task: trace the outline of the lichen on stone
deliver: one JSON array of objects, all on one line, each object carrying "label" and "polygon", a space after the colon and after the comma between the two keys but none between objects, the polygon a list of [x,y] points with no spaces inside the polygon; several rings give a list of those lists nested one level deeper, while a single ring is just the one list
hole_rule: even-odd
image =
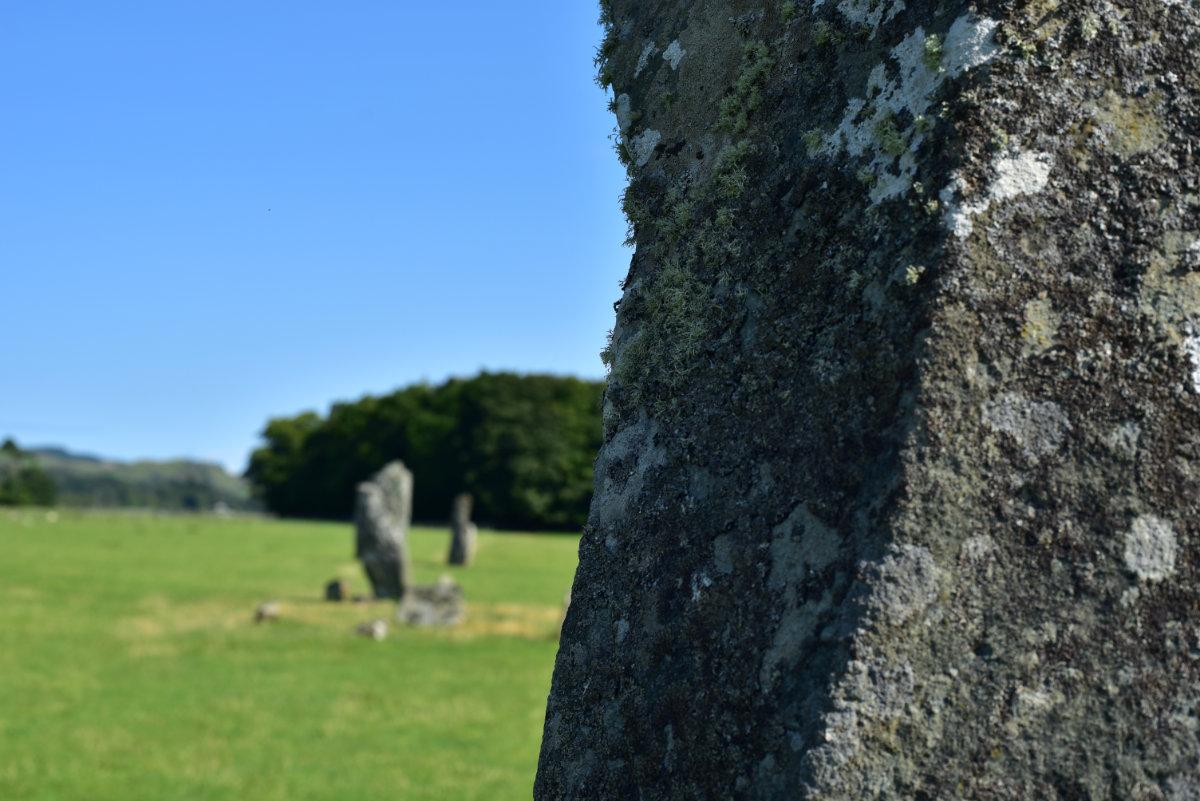
[{"label": "lichen on stone", "polygon": [[677,70],[687,51],[682,48],[678,40],[673,40],[663,53],[663,59],[668,63],[672,70]]},{"label": "lichen on stone", "polygon": [[[1136,5],[1060,0],[954,6],[879,1],[682,3],[605,0],[605,69],[616,97],[629,96],[621,153],[631,181],[624,197],[634,250],[606,357],[610,370],[593,502],[553,680],[535,795],[538,801],[700,798],[906,801],[916,799],[1183,801],[1196,793],[1200,762],[1196,499],[1200,497],[1200,140],[1200,6],[1185,0]],[[641,165],[633,140],[650,130],[661,135]],[[672,41],[687,51],[677,69],[659,57]]]},{"label": "lichen on stone", "polygon": [[653,156],[655,150],[662,138],[662,134],[655,130],[647,130],[632,138],[632,149],[635,166],[645,166]]},{"label": "lichen on stone", "polygon": [[940,570],[928,549],[913,544],[905,544],[894,547],[874,568],[875,575],[868,607],[878,616],[880,621],[893,625],[903,624],[918,615],[936,599],[939,589]]},{"label": "lichen on stone", "polygon": [[831,158],[843,152],[854,158],[865,157],[871,159],[866,167],[874,177],[869,192],[872,202],[877,203],[899,196],[910,189],[917,170],[916,152],[929,135],[927,115],[943,83],[993,59],[1000,50],[993,39],[996,23],[992,20],[968,14],[956,19],[943,38],[918,27],[891,50],[888,61],[875,66],[867,77],[865,96],[852,98],[848,103],[838,127],[826,137],[822,153]]},{"label": "lichen on stone", "polygon": [[1158,582],[1170,577],[1175,572],[1178,547],[1177,536],[1171,524],[1154,515],[1140,515],[1132,523],[1125,535],[1124,546],[1124,559],[1126,566],[1140,580],[1148,582]]},{"label": "lichen on stone", "polygon": [[1023,351],[1027,356],[1044,353],[1054,346],[1060,320],[1059,315],[1054,311],[1052,303],[1048,298],[1042,297],[1030,301],[1025,304],[1023,312],[1024,320],[1019,333],[1023,343]]},{"label": "lichen on stone", "polygon": [[1070,420],[1061,407],[1052,401],[1030,399],[1018,392],[1007,392],[989,401],[983,410],[983,421],[989,428],[1007,435],[1017,444],[1026,457],[1035,460],[1055,454],[1059,451],[1072,427]]},{"label": "lichen on stone", "polygon": [[867,26],[871,31],[872,38],[881,24],[889,22],[907,7],[904,0],[841,0],[836,7],[846,19],[852,23]]},{"label": "lichen on stone", "polygon": [[956,237],[962,239],[970,235],[974,227],[974,218],[985,213],[994,205],[1022,196],[1040,192],[1047,186],[1053,166],[1053,156],[1047,153],[1028,151],[1018,151],[1012,154],[997,159],[992,166],[993,178],[984,191],[974,193],[973,199],[966,198],[967,187],[960,177],[956,178],[941,191],[940,198],[943,207],[946,226]]},{"label": "lichen on stone", "polygon": [[652,40],[647,42],[639,56],[634,72],[634,77],[637,78],[647,66],[651,57],[656,53],[658,48]]}]

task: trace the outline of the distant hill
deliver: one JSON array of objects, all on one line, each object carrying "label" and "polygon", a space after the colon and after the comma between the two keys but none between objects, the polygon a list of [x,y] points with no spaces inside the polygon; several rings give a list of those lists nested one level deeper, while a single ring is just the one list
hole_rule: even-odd
[{"label": "distant hill", "polygon": [[35,447],[26,450],[53,480],[57,493],[57,503],[64,506],[113,508],[126,507],[184,511],[208,511],[224,507],[238,512],[259,509],[251,495],[249,487],[240,477],[231,474],[218,464],[187,460],[151,461],[117,461],[91,455],[77,454],[58,447]]}]

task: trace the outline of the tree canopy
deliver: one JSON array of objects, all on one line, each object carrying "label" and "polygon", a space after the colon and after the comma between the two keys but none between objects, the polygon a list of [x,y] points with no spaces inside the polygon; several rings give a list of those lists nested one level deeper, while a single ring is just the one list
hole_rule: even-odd
[{"label": "tree canopy", "polygon": [[454,495],[465,491],[474,494],[476,517],[485,524],[503,527],[568,529],[583,525],[592,494],[592,463],[601,441],[600,411],[603,383],[558,376],[486,372],[469,379],[452,379],[438,385],[416,384],[382,396],[367,396],[353,402],[335,403],[324,417],[312,412],[270,420],[262,432],[263,445],[254,451],[246,474],[266,507],[283,516],[345,519],[352,514],[356,486],[387,463],[400,458],[415,473],[414,516],[425,521],[447,518]]},{"label": "tree canopy", "polygon": [[11,437],[0,444],[0,506],[54,506],[57,493],[55,483],[37,463],[33,456],[19,447]]}]

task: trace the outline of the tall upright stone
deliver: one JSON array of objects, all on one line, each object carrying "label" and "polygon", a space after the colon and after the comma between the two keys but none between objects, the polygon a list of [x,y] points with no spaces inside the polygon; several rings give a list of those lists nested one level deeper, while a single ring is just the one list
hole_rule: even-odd
[{"label": "tall upright stone", "polygon": [[604,0],[601,81],[610,84],[630,183],[624,202],[636,246],[606,358],[611,366],[595,492],[549,698],[536,799],[1200,799],[1200,168],[1200,6],[1190,0],[984,0],[965,2],[737,0]]},{"label": "tall upright stone", "polygon": [[356,553],[372,586],[375,597],[400,599],[404,596],[410,582],[410,573],[407,538],[411,518],[413,481],[412,474],[401,461],[394,461],[383,468],[371,480],[358,484],[355,515],[356,533]]},{"label": "tall upright stone", "polygon": [[451,514],[451,539],[448,557],[448,564],[464,566],[469,565],[473,561],[477,545],[477,528],[471,520],[473,497],[467,493],[461,493],[453,499]]}]

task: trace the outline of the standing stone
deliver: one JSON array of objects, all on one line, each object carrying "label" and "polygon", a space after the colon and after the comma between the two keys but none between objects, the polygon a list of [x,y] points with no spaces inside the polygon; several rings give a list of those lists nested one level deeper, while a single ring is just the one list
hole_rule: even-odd
[{"label": "standing stone", "polygon": [[475,553],[477,541],[477,528],[471,521],[471,514],[473,502],[471,494],[463,493],[456,496],[453,502],[451,519],[452,533],[448,559],[448,563],[452,565],[469,565],[473,560]]},{"label": "standing stone", "polygon": [[536,799],[1139,799],[1200,799],[1200,168],[1200,6],[1190,0],[1005,2],[604,0],[600,79],[611,86],[630,184],[624,200],[636,246],[605,360],[611,365],[595,491],[549,698]]},{"label": "standing stone", "polygon": [[357,492],[355,517],[356,529],[356,556],[361,562],[376,598],[402,598],[408,585],[410,572],[407,545],[407,534],[411,519],[413,477],[401,461],[395,461],[386,466],[369,481],[359,484]]}]

